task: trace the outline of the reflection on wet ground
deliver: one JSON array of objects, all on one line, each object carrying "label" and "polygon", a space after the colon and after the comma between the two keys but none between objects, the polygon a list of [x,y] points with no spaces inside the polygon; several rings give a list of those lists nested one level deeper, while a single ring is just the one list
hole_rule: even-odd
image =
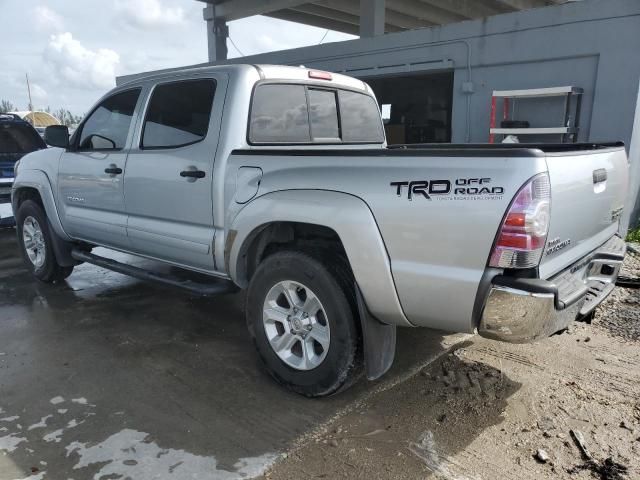
[{"label": "reflection on wet ground", "polygon": [[[212,298],[197,298],[186,293],[148,284],[88,265],[79,266],[67,281],[56,286],[37,283],[22,267],[12,230],[0,230],[0,452],[0,478],[76,479],[99,477],[228,479],[255,477],[297,438],[381,385],[364,381],[343,395],[321,400],[307,400],[281,389],[262,369],[247,334],[243,316],[243,293]],[[383,382],[396,382],[443,351],[443,335],[422,329],[400,330],[397,362]],[[129,259],[138,265],[147,261]]]}]

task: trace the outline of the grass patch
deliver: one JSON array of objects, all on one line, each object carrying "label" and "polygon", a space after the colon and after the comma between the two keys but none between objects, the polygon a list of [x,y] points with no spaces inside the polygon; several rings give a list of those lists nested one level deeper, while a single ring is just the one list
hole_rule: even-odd
[{"label": "grass patch", "polygon": [[640,243],[640,227],[637,228],[628,232],[626,239],[626,241],[631,242]]}]

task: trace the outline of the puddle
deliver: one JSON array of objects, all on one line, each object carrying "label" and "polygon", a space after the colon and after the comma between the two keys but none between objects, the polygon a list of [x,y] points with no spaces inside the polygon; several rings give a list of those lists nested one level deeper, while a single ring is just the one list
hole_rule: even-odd
[{"label": "puddle", "polygon": [[92,445],[74,442],[66,446],[67,456],[78,455],[79,459],[73,469],[80,469],[96,465],[102,465],[93,478],[130,478],[138,480],[168,479],[175,480],[185,480],[197,478],[199,480],[229,480],[241,478],[254,478],[264,472],[278,457],[274,454],[266,454],[260,457],[240,459],[233,467],[234,471],[219,470],[215,457],[197,456],[183,450],[161,448],[158,444],[149,439],[149,434],[130,429],[126,429],[111,436],[102,442]]},{"label": "puddle", "polygon": [[[40,458],[40,465],[47,466],[49,460],[68,458],[68,477],[113,478],[143,480],[165,479],[170,480],[221,480],[250,479],[262,475],[280,455],[271,452],[255,457],[240,458],[231,466],[219,466],[216,457],[196,455],[182,449],[165,448],[157,443],[150,434],[129,428],[124,429],[103,440],[85,442],[71,441],[79,435],[68,435],[69,431],[86,423],[91,428],[90,422],[103,423],[98,420],[92,404],[84,397],[71,400],[69,404],[73,418],[69,420],[64,416],[70,409],[56,408],[66,401],[61,397],[55,397],[48,402],[53,411],[22,431],[22,427],[15,422],[21,417],[3,412],[7,416],[1,419],[3,423],[0,439],[0,452],[18,464],[18,458]],[[31,475],[15,480],[56,480],[36,468]],[[25,473],[30,471],[28,465],[22,465]],[[29,419],[29,412],[25,410],[23,416]],[[92,430],[88,429],[81,432],[84,436]],[[124,413],[116,411],[113,415]]]}]

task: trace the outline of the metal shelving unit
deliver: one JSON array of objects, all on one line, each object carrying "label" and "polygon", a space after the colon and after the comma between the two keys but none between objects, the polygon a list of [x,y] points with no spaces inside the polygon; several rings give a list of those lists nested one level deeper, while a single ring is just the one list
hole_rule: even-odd
[{"label": "metal shelving unit", "polygon": [[[570,86],[513,90],[499,90],[493,91],[491,103],[491,110],[489,143],[495,143],[495,135],[560,135],[561,143],[576,142],[578,135],[583,89],[578,87]],[[496,126],[497,98],[503,98],[503,121],[508,121],[511,103],[518,99],[550,98],[548,97],[564,97],[564,117],[563,126],[554,127],[514,128],[504,128]]]}]

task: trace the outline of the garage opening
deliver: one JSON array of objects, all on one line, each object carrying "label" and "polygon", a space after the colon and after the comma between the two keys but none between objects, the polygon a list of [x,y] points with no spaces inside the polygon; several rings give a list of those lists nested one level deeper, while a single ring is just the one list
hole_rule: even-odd
[{"label": "garage opening", "polygon": [[380,104],[385,127],[388,144],[439,143],[451,143],[451,128],[454,71],[445,72],[364,79],[373,89]]}]

